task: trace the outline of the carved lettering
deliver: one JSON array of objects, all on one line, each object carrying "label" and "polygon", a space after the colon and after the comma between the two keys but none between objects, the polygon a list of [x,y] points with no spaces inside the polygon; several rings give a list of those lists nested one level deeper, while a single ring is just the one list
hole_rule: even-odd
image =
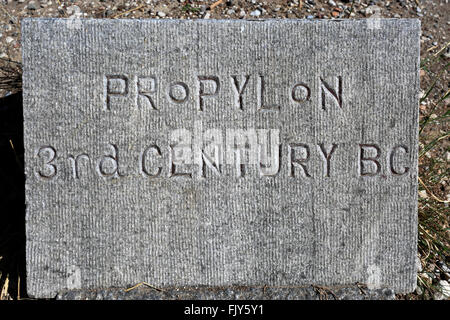
[{"label": "carved lettering", "polygon": [[322,157],[324,161],[324,165],[325,177],[330,177],[330,160],[332,155],[337,147],[337,146],[338,145],[333,143],[330,151],[327,151],[323,143],[318,145],[321,152]]},{"label": "carved lettering", "polygon": [[74,179],[79,179],[79,169],[78,171],[79,165],[79,161],[82,159],[86,159],[89,163],[90,161],[90,159],[88,155],[84,153],[82,154],[76,156],[76,157],[72,155],[69,155],[68,158],[72,164],[73,174]]},{"label": "carved lettering", "polygon": [[[217,95],[220,89],[220,82],[218,77],[216,76],[198,76],[198,80],[199,92],[198,94],[199,98],[199,110],[203,112],[204,106],[204,98],[207,97],[212,97]],[[206,92],[205,87],[205,82],[209,82],[215,84],[213,85],[214,89],[210,92]]]},{"label": "carved lettering", "polygon": [[291,96],[292,100],[298,103],[305,102],[309,100],[311,95],[311,91],[309,87],[306,84],[302,83],[297,83],[292,89]]},{"label": "carved lettering", "polygon": [[236,172],[236,176],[239,177],[244,177],[245,175],[246,170],[245,169],[245,165],[243,159],[243,154],[242,156],[243,150],[240,148],[236,148],[233,150],[235,155]]},{"label": "carved lettering", "polygon": [[45,146],[40,148],[37,152],[37,156],[40,157],[44,157],[44,161],[45,161],[43,169],[37,171],[38,176],[45,179],[50,179],[56,176],[57,172],[57,168],[55,164],[51,164],[56,158],[57,154],[55,149],[53,147],[49,146]]},{"label": "carved lettering", "polygon": [[407,147],[406,146],[398,145],[400,146],[395,146],[390,153],[389,158],[389,164],[390,170],[393,175],[399,175],[399,176],[407,174],[409,170],[409,167],[404,167],[403,170],[399,170],[395,169],[394,164],[394,157],[397,150],[399,150],[397,151],[403,150],[404,153],[408,153],[409,152]]},{"label": "carved lettering", "polygon": [[161,174],[162,168],[161,166],[157,167],[156,173],[151,173],[147,167],[146,162],[147,164],[147,157],[150,152],[157,155],[159,157],[163,156],[162,155],[160,149],[157,145],[152,145],[145,149],[141,155],[141,172],[146,176],[152,178],[157,177]]},{"label": "carved lettering", "polygon": [[[151,144],[142,149],[135,164],[130,164],[130,168],[135,168],[143,177],[150,178],[162,177],[162,172],[168,172],[168,177],[184,177],[193,178],[194,172],[196,178],[220,177],[224,175],[234,175],[234,171],[237,177],[244,177],[251,172],[258,172],[260,177],[273,177],[283,172],[281,163],[283,146],[280,142],[280,129],[226,129],[226,141],[224,145],[222,133],[219,129],[208,129],[205,133],[205,138],[195,139],[193,145],[191,133],[188,129],[176,129],[171,134],[167,146],[170,152],[162,154],[160,146],[156,144]],[[103,178],[119,178],[125,176],[119,157],[119,148],[114,144],[108,144],[109,152],[97,158],[94,166],[94,156],[87,153],[82,153],[75,155],[67,154],[67,162],[61,160],[61,166],[56,166],[57,152],[54,147],[47,145],[40,147],[35,154],[40,160],[39,165],[34,171],[37,177],[44,179],[50,179],[56,176],[59,169],[66,164],[66,169],[62,167],[62,172],[70,172],[74,180],[79,180],[83,175],[92,172]],[[287,167],[286,174],[292,177],[312,177],[312,169],[317,166],[323,166],[323,177],[332,178],[333,158],[339,145],[338,143],[320,143],[315,146],[320,158],[311,156],[311,148],[314,144],[298,143],[288,143],[287,148]],[[358,144],[358,170],[355,175],[371,177],[380,174],[385,164],[379,159],[385,159],[386,165],[386,171],[394,177],[404,176],[410,171],[410,167],[405,166],[401,160],[401,156],[409,153],[409,148],[403,144],[395,146],[382,158],[381,148],[376,144]],[[94,169],[84,171],[80,168]],[[136,159],[132,155],[127,159]]]},{"label": "carved lettering", "polygon": [[236,166],[237,177],[244,177],[246,172],[245,165],[258,165],[258,152],[259,150],[257,133],[255,129],[234,129],[236,130],[227,129],[226,139],[227,155],[227,164],[235,164]]},{"label": "carved lettering", "polygon": [[342,78],[343,77],[339,76],[336,79],[337,85],[337,89],[333,89],[330,85],[321,78],[320,79],[321,97],[321,101],[322,109],[326,111],[326,93],[328,93],[335,101],[342,110],[343,105],[342,96]]},{"label": "carved lettering", "polygon": [[222,175],[221,174],[221,167],[219,155],[219,147],[215,149],[215,157],[214,155],[215,160],[213,160],[202,150],[201,154],[202,154],[201,176],[202,177],[206,177],[206,167],[210,168],[213,173],[218,176]]},{"label": "carved lettering", "polygon": [[138,77],[136,82],[137,88],[136,103],[141,109],[145,105],[149,105],[152,110],[157,110],[155,103],[150,95],[155,94],[157,89],[156,86],[156,78],[152,76],[153,77]]},{"label": "carved lettering", "polygon": [[[279,135],[279,130],[267,130],[261,129],[258,130],[259,148],[259,168],[260,176],[274,176],[278,174],[280,169],[281,147]],[[268,135],[270,135],[270,140],[268,139]]]},{"label": "carved lettering", "polygon": [[177,171],[178,166],[183,163],[184,163],[184,161],[180,161],[182,163],[178,163],[179,161],[177,161],[176,156],[176,149],[179,147],[176,145],[170,145],[169,148],[170,153],[170,157],[169,164],[170,162],[169,171],[169,177],[187,177],[192,178],[192,173],[190,172],[181,172]]},{"label": "carved lettering", "polygon": [[258,78],[257,93],[257,103],[260,111],[261,110],[280,110],[280,107],[275,105],[265,105],[264,101],[265,87],[265,83],[264,76],[260,75]]},{"label": "carved lettering", "polygon": [[123,174],[119,172],[119,166],[118,157],[119,159],[118,153],[118,149],[116,145],[112,144],[109,145],[113,148],[113,153],[114,154],[101,157],[98,162],[97,169],[99,174],[104,177],[119,177],[124,176]]},{"label": "carved lettering", "polygon": [[171,100],[176,103],[181,104],[179,103],[184,103],[188,98],[189,94],[189,90],[188,86],[184,83],[182,82],[176,82],[172,84],[171,84],[168,91],[168,95]]},{"label": "carved lettering", "polygon": [[111,110],[111,100],[113,97],[128,96],[128,78],[123,75],[106,75],[104,78],[104,110]]},{"label": "carved lettering", "polygon": [[[304,177],[311,177],[307,170],[305,165],[303,164],[307,162],[308,162],[310,155],[310,150],[308,145],[307,144],[297,143],[291,143],[290,145],[289,143],[290,163],[290,175],[291,177],[295,177],[295,168],[301,168],[303,173]],[[300,150],[305,151],[301,153],[305,155],[301,157],[296,157],[296,151],[300,153]]]},{"label": "carved lettering", "polygon": [[[374,176],[378,174],[381,170],[381,166],[378,160],[380,156],[380,148],[375,144],[360,144],[360,153],[359,160],[360,158],[359,164],[360,176]],[[373,171],[368,171],[365,165],[365,163],[371,163],[375,165],[375,170]],[[373,156],[369,156],[365,154],[370,151],[368,150],[375,151],[375,155]]]},{"label": "carved lettering", "polygon": [[[104,98],[104,110],[111,110],[113,101],[125,103],[128,96],[133,100],[136,107],[140,109],[153,110],[158,110],[163,107],[158,107],[156,101],[159,91],[163,91],[169,101],[178,104],[187,102],[192,91],[189,87],[196,80],[196,88],[193,92],[197,94],[192,100],[197,104],[196,109],[203,112],[208,99],[217,96],[221,89],[221,78],[216,75],[199,75],[192,79],[188,79],[184,82],[180,81],[160,85],[155,75],[150,76],[115,74],[103,76]],[[236,110],[244,111],[244,95],[256,89],[256,110],[263,111],[279,111],[281,106],[276,103],[267,103],[268,96],[267,91],[266,76],[262,74],[253,75],[249,74],[242,75],[227,75],[231,82],[230,91],[224,93],[232,96],[232,107]],[[343,81],[341,75],[328,79],[317,77],[319,83],[317,87],[319,91],[317,102],[325,112],[328,103],[332,102],[342,109],[343,105]],[[311,100],[311,86],[305,82],[297,82],[290,90],[287,98],[296,103],[303,103]],[[248,88],[251,83],[257,88]],[[251,77],[256,77],[255,81],[250,81]],[[129,90],[130,85],[134,90]]]},{"label": "carved lettering", "polygon": [[250,77],[249,75],[244,76],[244,79],[239,82],[237,78],[237,76],[233,75],[231,76],[233,87],[231,88],[233,88],[235,95],[235,104],[237,109],[243,110],[243,99],[242,95],[246,87]]}]

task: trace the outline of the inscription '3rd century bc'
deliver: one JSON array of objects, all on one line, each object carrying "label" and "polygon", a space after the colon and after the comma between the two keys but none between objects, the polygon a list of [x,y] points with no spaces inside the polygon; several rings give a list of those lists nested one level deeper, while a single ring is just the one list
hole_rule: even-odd
[{"label": "inscription '3rd century bc'", "polygon": [[[35,175],[45,182],[57,177],[62,169],[69,169],[71,177],[76,180],[93,174],[105,178],[122,178],[130,175],[129,167],[133,166],[138,169],[137,174],[145,178],[181,178],[186,179],[228,176],[243,178],[250,174],[252,168],[256,169],[257,175],[261,177],[275,177],[280,174],[283,158],[281,154],[285,154],[285,175],[298,179],[332,178],[339,165],[334,160],[340,148],[338,143],[327,144],[323,143],[317,144],[295,143],[281,144],[273,143],[269,150],[267,146],[260,146],[254,150],[241,148],[237,146],[228,149],[224,153],[222,148],[215,146],[211,148],[207,147],[200,149],[196,152],[185,145],[169,145],[165,147],[154,144],[149,145],[141,150],[134,164],[127,163],[116,144],[106,144],[105,154],[94,156],[85,152],[76,154],[59,153],[55,147],[48,145],[40,147],[36,152],[39,163],[35,170]],[[354,150],[355,154],[351,157],[356,164],[354,172],[348,174],[360,177],[380,177],[384,178],[388,175],[395,177],[403,177],[409,174],[409,147],[402,145],[397,145],[389,149],[384,153],[378,144],[358,144]],[[340,152],[349,152],[344,149]]]}]

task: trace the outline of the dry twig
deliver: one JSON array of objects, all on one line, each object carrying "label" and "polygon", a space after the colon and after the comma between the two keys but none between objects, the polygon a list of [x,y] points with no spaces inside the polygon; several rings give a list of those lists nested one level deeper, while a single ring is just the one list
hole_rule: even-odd
[{"label": "dry twig", "polygon": [[430,193],[431,197],[435,199],[437,201],[443,203],[449,203],[450,201],[442,200],[435,196],[431,191],[424,183],[420,177],[418,177],[419,182],[423,185],[427,192]]},{"label": "dry twig", "polygon": [[219,0],[217,1],[210,6],[210,8],[211,10],[215,8],[217,6],[223,3],[225,1],[223,0]]},{"label": "dry twig", "polygon": [[119,13],[113,16],[112,19],[114,19],[128,13],[138,10],[145,6],[145,4],[143,4],[139,6],[124,12]]},{"label": "dry twig", "polygon": [[125,290],[125,292],[128,292],[137,288],[143,285],[145,285],[149,287],[158,291],[163,292],[163,290],[159,288],[155,287],[151,285],[146,282],[141,282],[134,286]]}]

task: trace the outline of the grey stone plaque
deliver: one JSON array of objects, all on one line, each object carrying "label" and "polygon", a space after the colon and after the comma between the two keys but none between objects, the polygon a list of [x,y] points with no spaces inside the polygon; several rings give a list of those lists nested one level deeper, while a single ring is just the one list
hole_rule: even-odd
[{"label": "grey stone plaque", "polygon": [[374,288],[390,288],[397,292],[413,291],[416,283],[419,48],[420,24],[418,20],[377,20],[313,21],[289,20],[243,21],[25,19],[22,23],[25,162],[26,184],[27,285],[30,296],[50,298],[63,290],[126,287],[144,281],[158,287],[197,286],[261,286],[340,285],[362,283]]}]

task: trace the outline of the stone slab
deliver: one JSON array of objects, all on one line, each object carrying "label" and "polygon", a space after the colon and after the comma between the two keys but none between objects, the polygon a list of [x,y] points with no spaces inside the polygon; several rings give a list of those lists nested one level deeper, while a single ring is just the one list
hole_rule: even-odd
[{"label": "stone slab", "polygon": [[412,292],[416,286],[418,113],[420,21],[404,19],[382,19],[319,21],[289,20],[219,20],[215,21],[153,20],[27,19],[22,20],[24,128],[26,189],[27,291],[33,297],[55,297],[59,291],[131,286],[144,281],[158,287],[197,286],[278,286],[367,284],[371,289],[388,288],[398,292]]}]

